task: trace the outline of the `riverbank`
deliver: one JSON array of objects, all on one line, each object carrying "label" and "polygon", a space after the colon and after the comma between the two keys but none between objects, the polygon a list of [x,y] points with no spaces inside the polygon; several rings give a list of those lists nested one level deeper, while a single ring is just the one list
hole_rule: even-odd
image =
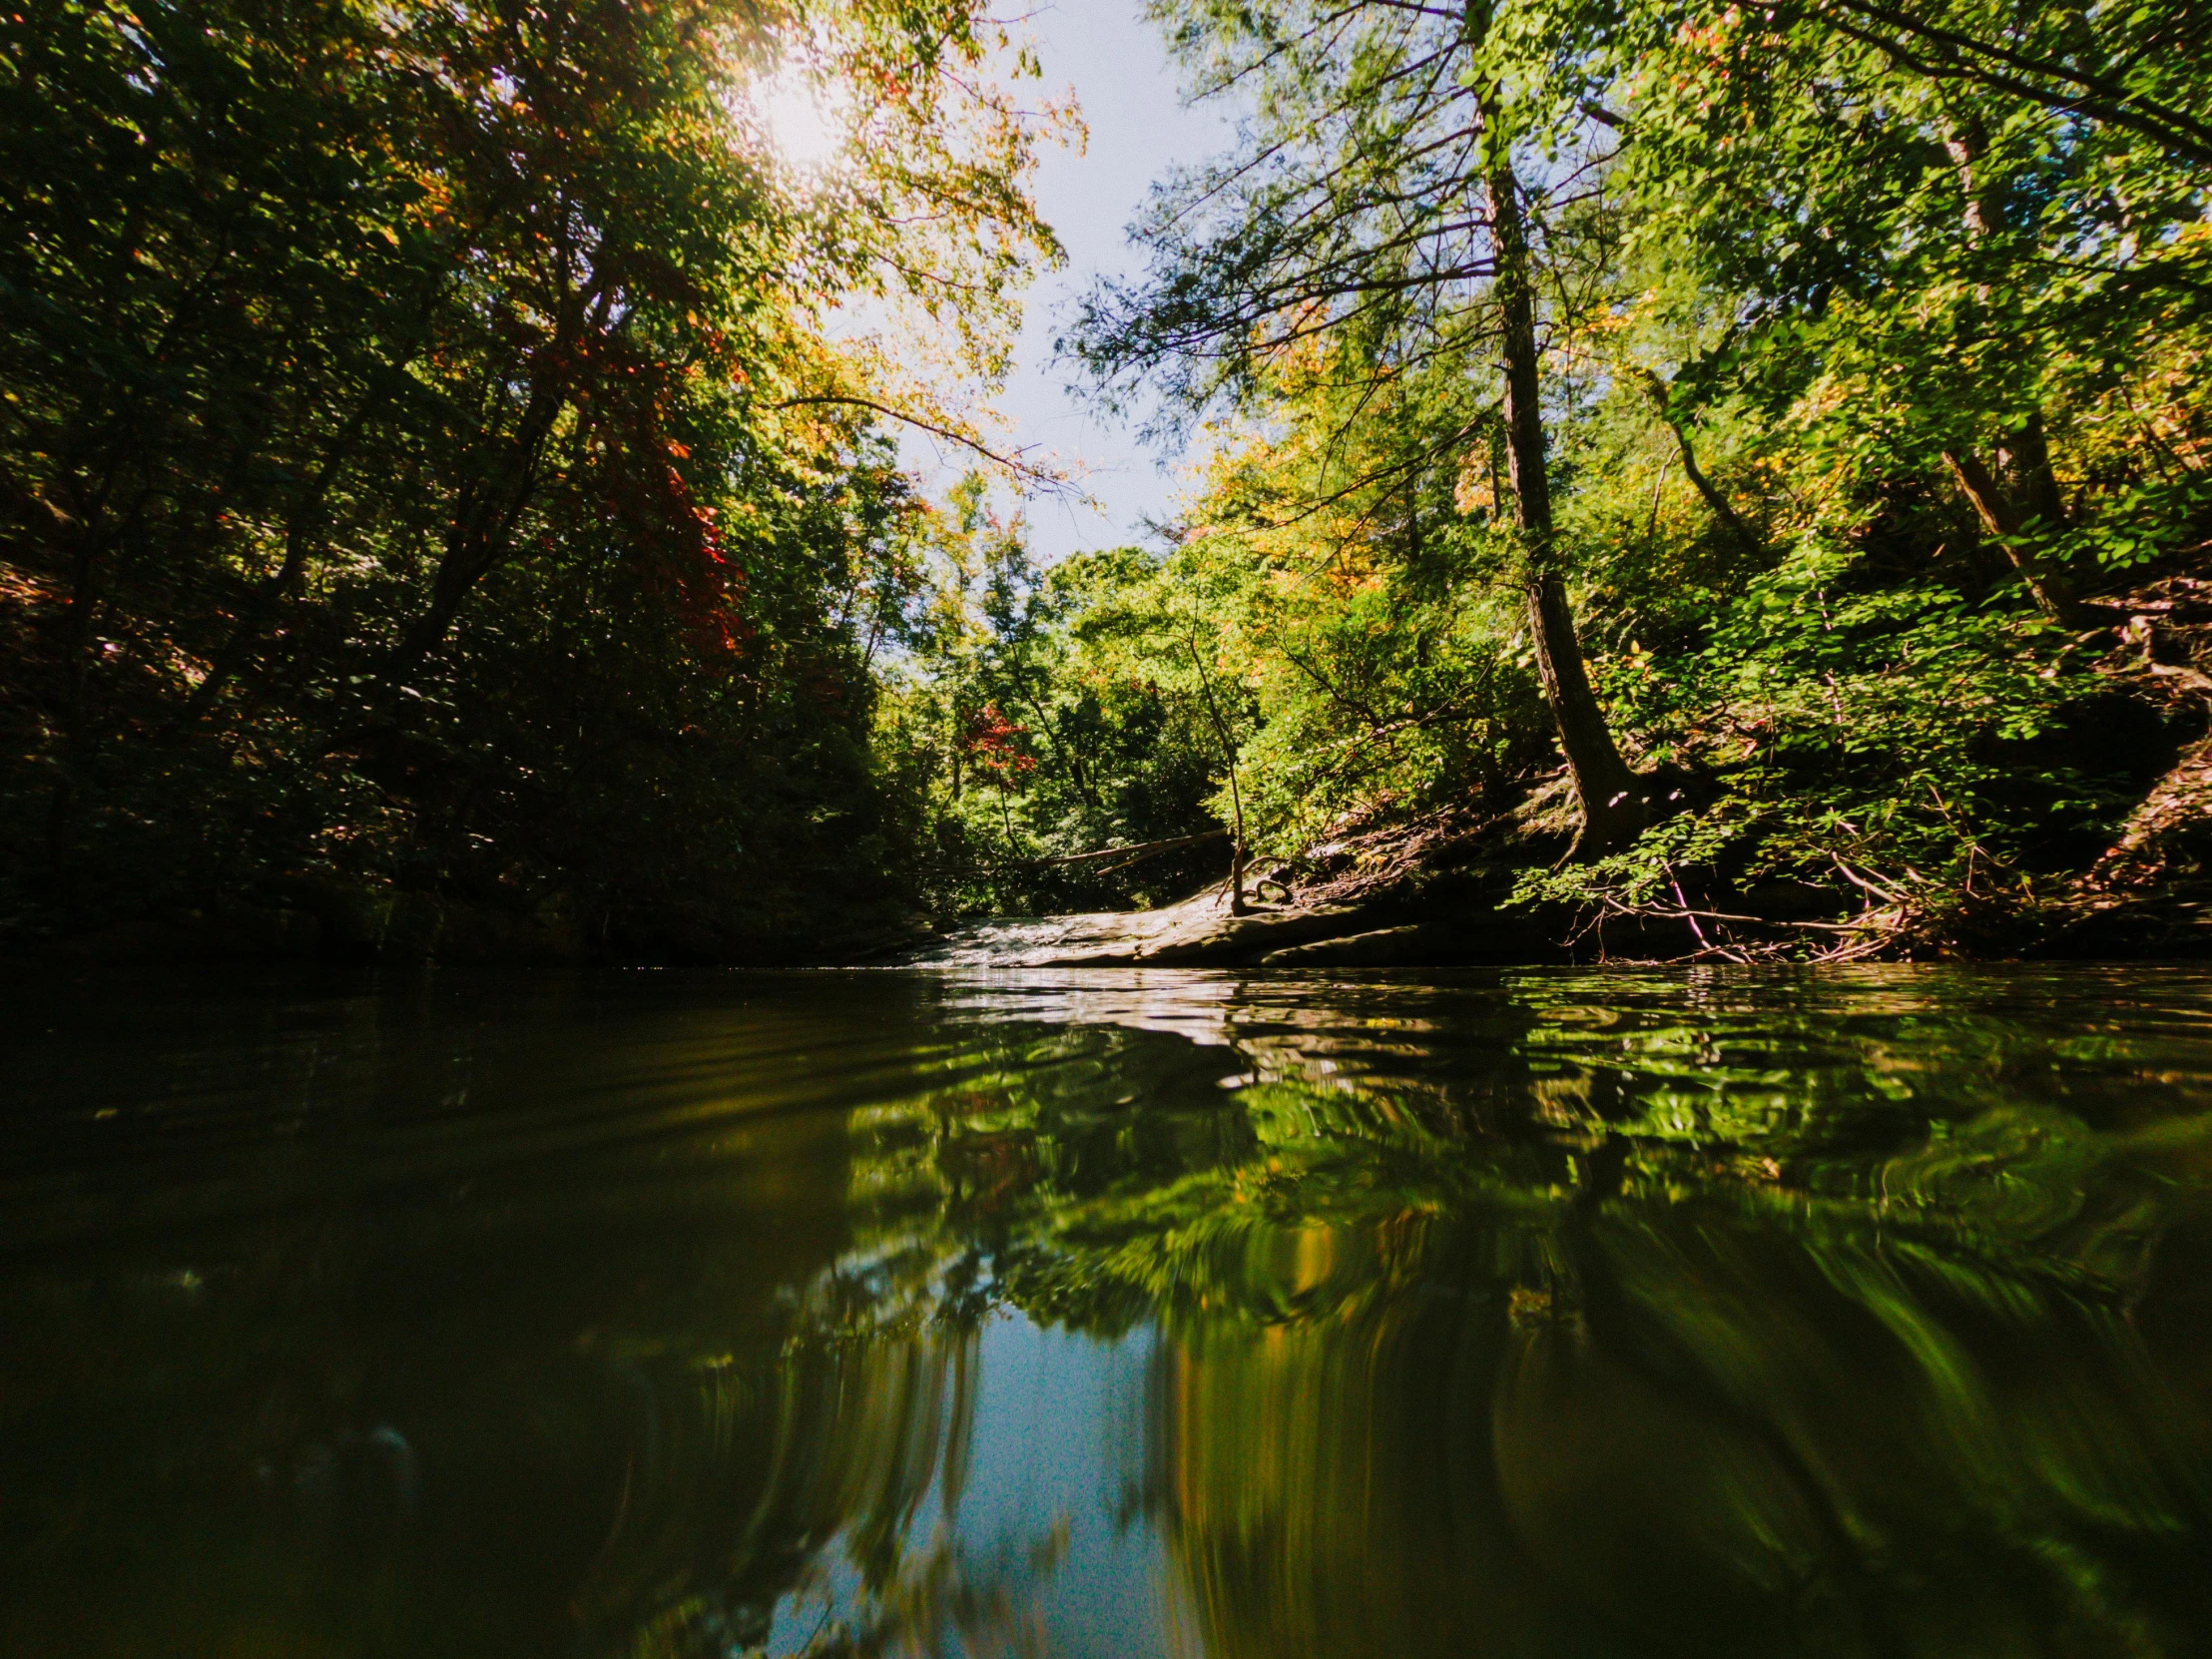
[{"label": "riverbank", "polygon": [[[1533,773],[1484,796],[1418,816],[1346,822],[1292,855],[1253,862],[1241,912],[1223,881],[1165,905],[1024,917],[930,917],[885,891],[832,902],[790,894],[737,927],[671,905],[648,918],[559,894],[504,902],[332,876],[281,876],[202,906],[5,939],[0,956],[87,964],[190,960],[575,965],[599,964],[1323,967],[2070,958],[2148,959],[2212,953],[2212,584],[2184,578],[2151,585],[2112,603],[2114,626],[2079,636],[2107,701],[2103,726],[2123,732],[2133,788],[2110,816],[2111,834],[2084,847],[2071,866],[2025,872],[1969,859],[1957,879],[1866,867],[1837,852],[1780,876],[1682,860],[1638,897],[1603,888],[1572,902],[1529,892],[1572,864],[1579,823],[1565,770]],[[1726,772],[1678,767],[1662,810],[1689,821]]]},{"label": "riverbank", "polygon": [[[1484,859],[1505,837],[1430,822],[1319,850],[1336,873],[1316,873],[1316,859],[1278,866],[1264,888],[1278,896],[1247,899],[1242,913],[1233,910],[1226,882],[1159,910],[982,919],[954,924],[920,947],[892,954],[897,965],[955,968],[1186,966],[1296,970],[1377,967],[1526,966],[1608,962],[1630,965],[1852,961],[2198,958],[2212,955],[2212,892],[2193,869],[2180,878],[2165,868],[2130,883],[2109,863],[2057,899],[2007,904],[1962,892],[1947,910],[1920,910],[1892,895],[1871,892],[1854,913],[1847,894],[1795,881],[1760,882],[1723,900],[1729,907],[1653,906],[1648,912],[1603,914],[1554,905],[1520,906],[1508,901],[1521,865]],[[2181,807],[2178,785],[2150,809],[2162,827],[2133,842],[2147,860],[2156,841],[2202,827],[2202,806]],[[2187,769],[2198,786],[2212,773],[2212,761],[2196,752]]]},{"label": "riverbank", "polygon": [[796,917],[782,934],[744,939],[708,932],[610,936],[606,919],[557,901],[510,909],[430,894],[325,882],[295,882],[274,896],[110,925],[78,936],[16,941],[0,958],[84,967],[177,961],[309,962],[333,965],[538,965],[895,966],[977,968],[1176,966],[1282,969],[1889,960],[2152,959],[2212,956],[2212,887],[2203,856],[2212,831],[2212,739],[2191,746],[2137,808],[2098,861],[2042,896],[2013,891],[1907,893],[1878,882],[1764,880],[1717,889],[1711,871],[1682,870],[1673,900],[1630,909],[1516,902],[1516,887],[1572,844],[1563,779],[1542,780],[1512,812],[1487,815],[1465,808],[1332,838],[1293,857],[1256,864],[1241,910],[1222,881],[1175,902],[1148,909],[939,920],[886,907],[871,915]]}]

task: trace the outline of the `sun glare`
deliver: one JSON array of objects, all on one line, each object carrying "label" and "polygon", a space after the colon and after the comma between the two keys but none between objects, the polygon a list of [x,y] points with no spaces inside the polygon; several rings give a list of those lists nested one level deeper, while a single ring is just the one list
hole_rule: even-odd
[{"label": "sun glare", "polygon": [[840,102],[833,93],[795,71],[789,70],[762,85],[758,97],[758,107],[769,137],[779,156],[789,165],[809,171],[823,169],[837,160],[844,147],[845,135]]}]

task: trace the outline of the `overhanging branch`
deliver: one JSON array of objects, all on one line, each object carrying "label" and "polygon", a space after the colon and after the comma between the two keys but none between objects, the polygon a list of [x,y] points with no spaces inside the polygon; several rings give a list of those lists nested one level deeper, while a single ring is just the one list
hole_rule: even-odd
[{"label": "overhanging branch", "polygon": [[1042,491],[1061,493],[1073,488],[1066,476],[1026,459],[1036,445],[1001,453],[969,434],[922,418],[873,399],[844,394],[813,394],[780,401],[770,406],[780,411],[809,406],[843,406],[868,410],[974,452]]}]

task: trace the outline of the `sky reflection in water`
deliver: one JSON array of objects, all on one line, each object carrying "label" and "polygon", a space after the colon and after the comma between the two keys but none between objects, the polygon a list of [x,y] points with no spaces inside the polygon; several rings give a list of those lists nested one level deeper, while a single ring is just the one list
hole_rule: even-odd
[{"label": "sky reflection in water", "polygon": [[0,1058],[10,1126],[0,1179],[0,1652],[189,1654],[1954,1655],[2193,1654],[2212,1648],[2212,977],[2177,970],[2072,968],[1792,975],[1540,973],[1305,980],[1163,972],[415,979],[378,986],[19,987],[26,1038]]}]

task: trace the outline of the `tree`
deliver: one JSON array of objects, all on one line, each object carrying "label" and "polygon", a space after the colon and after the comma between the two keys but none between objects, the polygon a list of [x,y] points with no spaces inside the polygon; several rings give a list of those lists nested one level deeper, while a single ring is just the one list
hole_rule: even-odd
[{"label": "tree", "polygon": [[[180,906],[312,873],[536,899],[562,892],[613,915],[660,908],[686,866],[743,895],[738,868],[784,866],[830,797],[866,819],[870,628],[894,587],[913,501],[868,439],[875,407],[902,414],[901,390],[825,335],[824,312],[860,292],[932,311],[987,377],[1027,263],[1051,251],[1021,187],[1036,127],[985,70],[999,35],[970,0],[817,5],[515,0],[482,8],[183,0],[136,9],[41,0],[0,24],[0,152],[28,186],[0,209],[0,497],[18,661],[6,671],[8,862],[33,906],[143,908],[150,886]],[[792,62],[852,86],[847,160],[807,178],[783,167],[750,109]],[[629,792],[633,827],[682,797],[695,827],[658,823],[652,857],[607,857],[606,788]]]},{"label": "tree", "polygon": [[1863,474],[1936,475],[1968,508],[1983,540],[2052,620],[2071,627],[2098,620],[2076,603],[2066,560],[2096,538],[2081,488],[2093,474],[2142,464],[2087,454],[2110,415],[2082,418],[2204,318],[2202,207],[2210,174],[2196,135],[2212,114],[2201,77],[2180,69],[2205,38],[2202,18],[2156,5],[2121,14],[1951,6],[1937,22],[1907,6],[1825,0],[1752,14],[1714,6],[1682,18],[1639,7],[1566,47],[1597,64],[1627,133],[1618,182],[1629,211],[1699,287],[1709,315],[1734,305],[1729,326],[1707,330],[1675,376],[1668,406],[1676,417],[1742,389],[1774,407],[1820,383],[1830,447],[1851,451]]},{"label": "tree", "polygon": [[[1113,394],[1145,377],[1165,386],[1178,417],[1218,412],[1213,468],[1191,506],[1177,569],[1239,596],[1224,631],[1257,712],[1241,792],[1283,850],[1479,800],[1497,837],[1509,805],[1521,862],[1550,864],[1557,818],[1525,781],[1519,664],[1533,667],[1581,800],[1583,860],[1519,879],[1518,893],[1665,921],[1781,884],[1820,948],[1861,955],[2031,909],[2052,877],[2109,845],[2119,810],[2171,761],[2156,698],[2108,697],[2138,666],[2118,657],[2083,673],[2122,615],[2165,684],[2197,672],[2170,593],[2122,591],[2146,575],[2195,580],[2212,516],[2212,418],[2199,388],[2212,346],[2205,178],[2185,128],[2205,112],[2201,81],[2174,71],[2200,27],[2170,7],[2112,16],[1952,7],[1939,22],[1898,7],[1875,39],[1871,6],[1683,7],[1293,5],[1164,9],[1201,92],[1248,101],[1247,144],[1225,164],[1168,181],[1141,231],[1155,262],[1145,283],[1099,291],[1073,341]],[[1628,778],[1602,705],[1668,785],[1665,823]],[[2126,80],[2126,98],[2057,96],[2062,78]],[[2003,54],[2036,61],[2042,91],[1993,72]],[[1907,48],[1911,29],[1958,35],[1951,57]],[[1517,622],[1480,591],[1485,579],[1517,593]]]},{"label": "tree", "polygon": [[1502,428],[1529,639],[1584,818],[1583,850],[1596,854],[1635,836],[1648,812],[1592,691],[1569,605],[1552,518],[1541,328],[1572,323],[1564,309],[1541,316],[1538,274],[1555,213],[1600,159],[1547,175],[1542,158],[1571,110],[1517,28],[1495,27],[1487,2],[1463,10],[1282,0],[1267,5],[1176,8],[1170,36],[1197,73],[1197,94],[1242,95],[1254,112],[1246,150],[1209,170],[1184,174],[1164,186],[1139,234],[1154,260],[1150,277],[1135,289],[1104,288],[1089,304],[1072,344],[1108,385],[1155,375],[1191,410],[1218,401],[1252,407],[1270,366],[1309,341],[1329,340],[1332,367],[1370,396],[1390,380],[1448,358],[1493,375],[1490,407],[1441,441],[1462,449],[1496,423]]}]

